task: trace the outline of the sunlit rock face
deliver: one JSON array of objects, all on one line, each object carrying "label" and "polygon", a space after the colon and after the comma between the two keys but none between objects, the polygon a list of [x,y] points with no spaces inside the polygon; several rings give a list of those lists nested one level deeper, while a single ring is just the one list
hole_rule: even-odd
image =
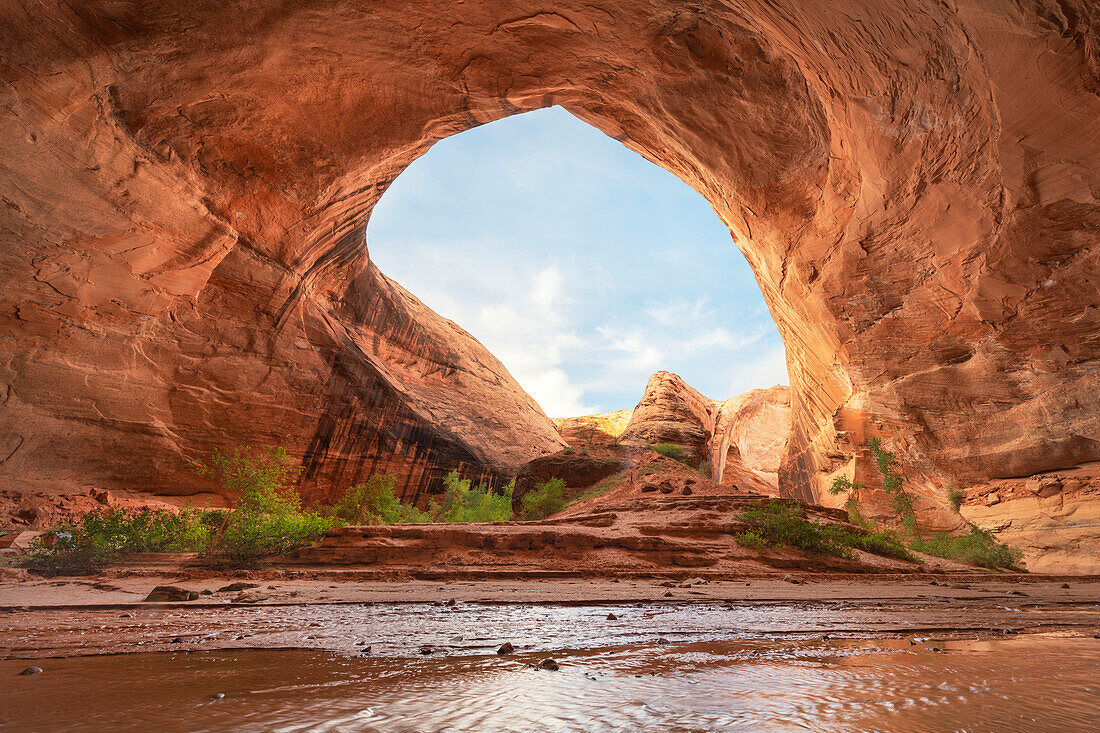
[{"label": "sunlit rock face", "polygon": [[784,386],[753,390],[737,397],[721,401],[712,400],[698,392],[677,375],[669,372],[658,372],[649,379],[644,393],[619,438],[622,443],[638,445],[673,444],[684,451],[680,460],[708,474],[719,484],[737,489],[775,495],[779,493],[777,474],[790,428],[789,389]]},{"label": "sunlit rock face", "polygon": [[[1096,400],[1100,351],[1100,179],[1100,35],[1095,5],[1084,0],[960,0],[940,4],[890,1],[592,2],[546,6],[524,0],[271,3],[9,2],[0,27],[0,205],[2,293],[0,461],[8,486],[96,484],[146,491],[189,491],[195,483],[184,459],[228,443],[283,444],[306,458],[306,484],[319,493],[373,468],[398,469],[409,492],[446,466],[494,474],[561,445],[551,425],[491,356],[371,269],[362,235],[371,209],[396,175],[438,139],[493,119],[557,103],[681,177],[709,200],[750,262],[788,349],[792,427],[778,480],[785,493],[815,499],[838,472],[865,479],[871,469],[862,446],[874,434],[904,457],[910,484],[930,506],[944,506],[946,490],[1072,469],[1100,459],[1100,408]],[[996,504],[980,521],[998,522]]]}]

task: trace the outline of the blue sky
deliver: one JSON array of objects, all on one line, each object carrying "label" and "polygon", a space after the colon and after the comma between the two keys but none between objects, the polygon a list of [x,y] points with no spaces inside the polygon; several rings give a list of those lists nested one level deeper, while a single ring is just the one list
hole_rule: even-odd
[{"label": "blue sky", "polygon": [[788,383],[782,344],[748,264],[705,199],[674,176],[556,106],[500,120],[440,141],[398,177],[375,208],[367,230],[368,249],[381,270],[435,310],[476,336],[553,418],[635,407],[650,374],[663,368],[675,372],[705,395],[720,400],[754,388]]}]

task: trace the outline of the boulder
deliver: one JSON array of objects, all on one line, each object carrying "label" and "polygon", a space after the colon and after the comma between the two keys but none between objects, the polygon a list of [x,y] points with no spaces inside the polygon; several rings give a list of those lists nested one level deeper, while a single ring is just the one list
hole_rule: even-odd
[{"label": "boulder", "polygon": [[177,602],[198,600],[200,596],[199,592],[175,586],[167,585],[161,585],[155,587],[144,600],[147,602]]}]

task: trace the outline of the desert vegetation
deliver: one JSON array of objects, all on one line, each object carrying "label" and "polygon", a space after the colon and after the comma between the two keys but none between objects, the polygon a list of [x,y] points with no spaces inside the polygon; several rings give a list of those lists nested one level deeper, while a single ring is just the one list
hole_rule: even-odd
[{"label": "desert vegetation", "polygon": [[[957,562],[988,568],[1018,568],[1022,559],[1022,552],[1017,548],[998,542],[992,534],[968,522],[969,534],[957,535],[942,531],[934,532],[922,531],[917,524],[912,497],[904,489],[904,476],[897,471],[897,455],[884,449],[878,438],[873,438],[867,443],[882,481],[882,488],[889,495],[903,536],[897,540],[905,543],[911,550]],[[874,533],[878,531],[876,524],[862,517],[859,511],[858,491],[865,486],[860,482],[854,482],[844,477],[837,477],[830,488],[830,493],[836,495],[847,494],[846,507],[852,522]],[[948,492],[948,500],[954,512],[958,513],[966,495],[960,489]]]},{"label": "desert vegetation", "polygon": [[668,442],[663,442],[653,445],[646,446],[659,454],[674,460],[680,461],[686,458],[687,452],[683,446]]},{"label": "desert vegetation", "polygon": [[[215,478],[232,505],[227,509],[150,509],[104,508],[87,514],[78,521],[61,525],[39,539],[21,564],[44,575],[89,573],[140,552],[196,552],[205,563],[217,567],[251,568],[260,564],[265,558],[284,555],[317,542],[329,529],[346,524],[393,524],[509,521],[512,517],[513,480],[497,491],[486,485],[475,486],[452,470],[443,480],[444,493],[431,498],[425,511],[399,500],[394,493],[395,477],[380,473],[349,489],[333,506],[304,508],[296,486],[300,468],[283,448],[260,449],[243,447],[214,453],[208,460],[193,462],[198,473]],[[523,499],[521,516],[526,519],[542,518],[564,507],[564,481],[551,478]]]},{"label": "desert vegetation", "polygon": [[184,509],[180,510],[107,508],[86,514],[80,521],[59,527],[39,540],[23,563],[27,567],[47,575],[91,572],[138,552],[197,552],[211,565],[225,567],[254,567],[266,557],[283,554],[318,541],[338,520],[303,508],[295,485],[299,469],[283,448],[259,449],[241,447],[228,451],[215,453],[208,461],[194,463],[199,472],[216,478],[233,504],[229,509]]},{"label": "desert vegetation", "polygon": [[522,496],[520,508],[520,519],[527,521],[543,519],[563,509],[566,504],[564,496],[565,482],[557,478],[552,478],[536,485],[535,489]]},{"label": "desert vegetation", "polygon": [[803,503],[793,499],[774,499],[757,502],[745,509],[738,517],[749,527],[735,537],[739,544],[758,550],[796,548],[810,555],[831,555],[852,558],[854,548],[877,554],[912,561],[916,560],[895,533],[886,530],[866,531],[852,531],[836,525],[821,525],[807,519]]}]

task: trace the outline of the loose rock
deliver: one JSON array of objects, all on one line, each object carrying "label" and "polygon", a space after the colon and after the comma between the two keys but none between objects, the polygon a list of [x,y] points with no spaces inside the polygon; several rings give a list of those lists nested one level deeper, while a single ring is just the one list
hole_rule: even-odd
[{"label": "loose rock", "polygon": [[219,588],[218,587],[217,592],[237,592],[250,589],[257,588],[260,586],[255,583],[241,582],[236,582]]},{"label": "loose rock", "polygon": [[25,669],[18,673],[18,676],[28,676],[42,673],[44,670],[39,667],[32,666]]},{"label": "loose rock", "polygon": [[510,642],[506,642],[497,649],[496,653],[499,655],[508,655],[514,653],[514,646]]},{"label": "loose rock", "polygon": [[172,602],[197,600],[200,594],[196,591],[189,590],[175,586],[161,585],[154,588],[144,600],[147,602]]}]

